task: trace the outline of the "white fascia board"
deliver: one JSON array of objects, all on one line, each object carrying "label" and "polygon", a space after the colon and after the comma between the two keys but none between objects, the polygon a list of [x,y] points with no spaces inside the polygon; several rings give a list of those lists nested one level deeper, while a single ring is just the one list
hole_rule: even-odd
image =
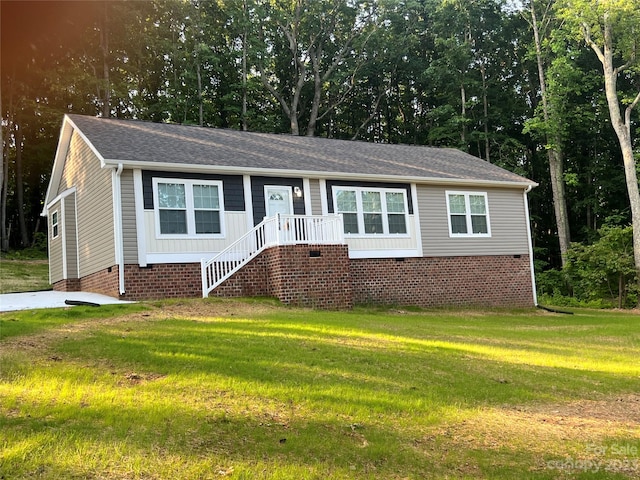
[{"label": "white fascia board", "polygon": [[56,150],[52,171],[45,198],[43,211],[41,212],[41,216],[46,216],[49,204],[54,203],[55,199],[51,199],[51,195],[55,195],[55,190],[52,190],[54,186],[58,187],[61,177],[73,130],[73,128],[67,116],[65,115],[60,131],[58,143]]},{"label": "white fascia board", "polygon": [[106,166],[116,166],[120,163],[129,168],[138,168],[150,170],[228,174],[269,176],[278,177],[296,177],[320,179],[351,180],[384,182],[433,184],[448,185],[514,188],[535,187],[539,185],[535,182],[531,182],[482,180],[451,178],[425,177],[352,173],[331,172],[283,169],[253,168],[233,166],[203,165],[176,163],[143,162],[134,160],[110,159],[104,159]]},{"label": "white fascia board", "polygon": [[[65,119],[72,125],[74,129],[100,161],[101,165],[101,168],[105,168],[107,166],[104,158],[102,155],[81,130],[74,124],[72,120],[65,115]],[[109,167],[116,168],[118,167],[118,163],[123,163],[118,161],[115,165],[109,165]]]},{"label": "white fascia board", "polygon": [[[45,197],[45,207],[54,201],[51,198],[60,182],[63,173],[64,167],[70,144],[74,131],[78,133],[83,140],[97,157],[101,163],[101,168],[105,168],[105,161],[103,157],[95,147],[69,117],[65,114],[59,136],[59,140],[56,150],[52,172]],[[47,216],[46,208],[44,208],[40,216]]]},{"label": "white fascia board", "polygon": [[56,203],[62,199],[76,192],[76,188],[75,186],[68,189],[61,193],[53,199],[48,203],[45,206],[43,210],[42,216],[46,216],[50,208]]}]

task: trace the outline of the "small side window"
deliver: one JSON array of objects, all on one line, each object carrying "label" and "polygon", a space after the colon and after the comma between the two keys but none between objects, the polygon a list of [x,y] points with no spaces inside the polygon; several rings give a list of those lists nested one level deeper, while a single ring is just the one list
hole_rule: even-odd
[{"label": "small side window", "polygon": [[58,211],[54,211],[52,214],[51,218],[52,238],[57,238],[59,233],[59,220]]}]

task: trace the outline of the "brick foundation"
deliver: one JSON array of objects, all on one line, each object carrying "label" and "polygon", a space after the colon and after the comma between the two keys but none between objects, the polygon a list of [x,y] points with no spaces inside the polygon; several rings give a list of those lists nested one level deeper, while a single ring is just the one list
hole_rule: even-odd
[{"label": "brick foundation", "polygon": [[183,264],[154,264],[147,267],[140,267],[136,265],[125,265],[124,279],[125,283],[125,294],[121,296],[122,299],[133,300],[197,297],[202,297],[201,268],[201,263],[187,263]]},{"label": "brick foundation", "polygon": [[[409,258],[401,259],[349,259],[347,245],[290,245],[268,249],[215,289],[210,295],[229,297],[246,296],[273,296],[288,304],[329,309],[349,309],[355,304],[415,305],[425,307],[452,306],[486,306],[533,307],[531,275],[528,255]],[[83,278],[64,280],[53,284],[54,291],[91,291],[125,299],[137,300],[202,296],[200,263],[181,264],[156,264],[143,268],[136,265],[126,265],[124,274],[126,294],[119,296],[118,285],[118,267],[114,266]]]},{"label": "brick foundation", "polygon": [[53,290],[70,292],[75,291],[84,291],[98,293],[117,298],[119,295],[119,289],[118,266],[113,266],[108,268],[86,276],[79,279],[70,279],[62,280],[53,284]]},{"label": "brick foundation", "polygon": [[284,303],[317,308],[344,309],[352,307],[352,293],[349,266],[348,247],[341,245],[292,245],[270,249],[265,256],[269,294],[278,298]]},{"label": "brick foundation", "polygon": [[529,307],[533,306],[533,298],[530,268],[528,255],[515,256],[506,255],[500,256],[439,257],[395,259],[351,259],[351,280],[355,303],[365,304],[369,303],[380,304],[415,305],[425,307],[450,306],[488,306]]},{"label": "brick foundation", "polygon": [[54,291],[70,292],[81,291],[80,284],[80,279],[68,279],[55,282],[52,286]]},{"label": "brick foundation", "polygon": [[215,289],[212,295],[223,296],[273,296],[287,304],[328,309],[347,309],[352,307],[352,298],[349,268],[348,249],[345,245],[290,245],[268,249],[241,270]]}]

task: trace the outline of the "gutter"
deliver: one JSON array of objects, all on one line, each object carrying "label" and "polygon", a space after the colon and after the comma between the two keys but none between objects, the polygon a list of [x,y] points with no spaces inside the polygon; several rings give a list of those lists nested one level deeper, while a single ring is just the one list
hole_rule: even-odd
[{"label": "gutter", "polygon": [[520,181],[514,180],[491,180],[443,177],[402,176],[398,175],[325,171],[295,170],[238,166],[229,166],[194,164],[170,163],[160,163],[144,161],[115,159],[104,159],[105,166],[114,166],[123,164],[130,168],[139,168],[145,170],[155,170],[185,172],[211,173],[243,175],[255,175],[271,177],[299,177],[315,179],[352,180],[403,183],[416,183],[436,185],[448,185],[515,188],[534,187],[539,184],[524,178]]},{"label": "gutter", "polygon": [[539,306],[538,302],[536,286],[534,265],[534,261],[530,220],[528,200],[528,194],[534,186],[534,184],[529,184],[524,190],[523,197],[524,195],[524,203],[525,217],[527,232],[529,255],[530,269],[531,273],[532,289],[534,305],[537,307]]},{"label": "gutter", "polygon": [[118,266],[119,290],[120,295],[125,294],[124,273],[124,262],[123,239],[122,214],[121,187],[121,174],[123,170],[123,164],[119,163],[112,171],[112,183],[114,226],[115,254],[116,262]]}]

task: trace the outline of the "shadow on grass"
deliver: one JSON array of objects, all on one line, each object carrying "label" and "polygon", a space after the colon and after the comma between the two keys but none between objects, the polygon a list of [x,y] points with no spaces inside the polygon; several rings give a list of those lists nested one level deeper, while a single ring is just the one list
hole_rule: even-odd
[{"label": "shadow on grass", "polygon": [[[396,325],[395,319],[371,320],[367,325],[355,325],[349,315],[290,312],[291,319],[183,319],[104,326],[79,339],[67,339],[54,346],[59,358],[33,368],[23,367],[11,377],[18,380],[0,423],[6,442],[31,441],[31,450],[42,454],[27,469],[40,465],[43,478],[76,472],[72,456],[85,455],[83,475],[107,476],[109,467],[116,479],[129,464],[136,475],[181,478],[210,478],[233,467],[233,478],[444,478],[556,478],[557,472],[541,469],[545,458],[517,447],[498,451],[478,444],[462,451],[447,435],[433,435],[434,428],[446,422],[462,422],[480,408],[569,399],[598,392],[631,391],[637,376],[591,369],[589,361],[575,367],[546,365],[546,356],[570,353],[534,334],[511,345],[463,334],[459,328],[438,326],[420,334],[408,334],[421,325]],[[4,454],[4,465],[18,465],[23,449]],[[585,336],[574,352],[576,360],[589,340]]]}]

